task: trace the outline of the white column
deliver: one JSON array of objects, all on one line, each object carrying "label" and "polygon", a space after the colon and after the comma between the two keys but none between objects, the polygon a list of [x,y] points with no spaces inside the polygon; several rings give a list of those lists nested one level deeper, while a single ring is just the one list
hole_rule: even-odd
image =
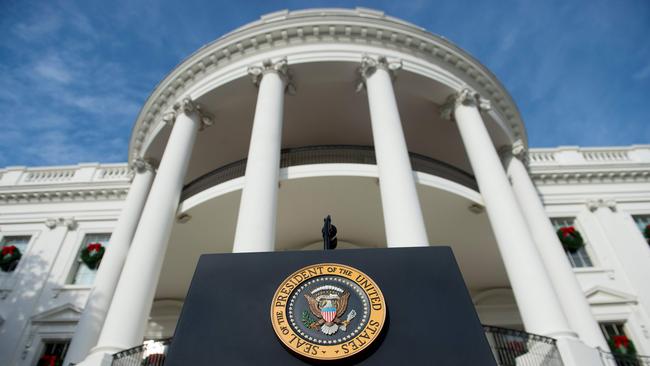
[{"label": "white column", "polygon": [[258,252],[273,251],[275,246],[275,237],[281,146],[284,100],[284,95],[289,76],[286,58],[273,63],[269,60],[263,62],[263,66],[249,67],[249,73],[253,75],[254,81],[259,87],[258,96],[249,149],[245,174],[245,181],[240,203],[234,243],[233,252]]},{"label": "white column", "polygon": [[450,100],[453,114],[486,207],[487,212],[524,325],[528,332],[554,337],[575,337],[576,335],[571,331],[556,294],[528,229],[498,155],[479,112],[479,97],[474,93],[466,89],[460,92]]},{"label": "white column", "polygon": [[209,124],[209,120],[190,99],[187,98],[174,106],[175,111],[165,116],[166,121],[175,121],[155,178],[136,231],[103,327],[98,342],[82,365],[98,365],[105,355],[136,346],[142,343],[147,320],[149,316],[168,242],[178,206],[184,179],[197,133],[202,124]]},{"label": "white column", "polygon": [[513,146],[512,152],[506,156],[507,171],[511,179],[513,189],[539,252],[570,325],[578,334],[581,340],[591,347],[598,347],[607,350],[608,346],[598,324],[595,319],[561,244],[549,219],[536,189],[524,164],[520,159],[525,158],[525,151],[522,142],[518,141]]},{"label": "white column", "polygon": [[154,175],[153,168],[148,163],[141,159],[137,159],[133,163],[134,176],[123,208],[115,228],[111,236],[107,251],[98,270],[94,281],[93,288],[89,296],[67,352],[64,364],[77,363],[84,359],[92,347],[96,344],[122,270],[132,239],[140,218]]},{"label": "white column", "polygon": [[381,199],[387,243],[388,247],[404,247],[425,246],[429,245],[426,229],[419,201],[406,143],[392,84],[392,71],[401,67],[401,62],[388,62],[383,56],[376,59],[364,56],[360,71],[367,90],[375,152],[378,170]]}]

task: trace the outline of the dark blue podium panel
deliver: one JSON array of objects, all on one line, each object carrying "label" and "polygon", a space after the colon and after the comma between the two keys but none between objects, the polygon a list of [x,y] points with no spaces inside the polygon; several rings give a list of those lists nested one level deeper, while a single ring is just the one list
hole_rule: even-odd
[{"label": "dark blue podium panel", "polygon": [[[496,365],[482,328],[450,247],[426,247],[422,248],[313,251],[232,254],[213,254],[201,256],[188,293],[165,364],[166,366],[207,365],[305,365],[309,364],[348,365],[433,365],[437,366],[480,365]],[[337,263],[354,267],[371,277],[383,292],[387,313],[381,336],[362,352],[350,358],[333,361],[318,361],[302,358],[283,346],[273,330],[270,314],[274,293],[288,276],[299,269],[317,263]]]}]

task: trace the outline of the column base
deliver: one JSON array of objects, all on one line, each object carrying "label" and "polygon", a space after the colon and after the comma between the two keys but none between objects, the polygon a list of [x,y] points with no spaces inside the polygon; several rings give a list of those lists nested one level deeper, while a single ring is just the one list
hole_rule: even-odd
[{"label": "column base", "polygon": [[594,348],[588,346],[578,339],[560,338],[556,343],[562,359],[564,366],[602,365],[602,363],[598,349]]},{"label": "column base", "polygon": [[[98,347],[91,349],[90,353],[84,360],[74,366],[111,366],[113,357],[112,356],[116,353],[121,351],[125,349],[125,348],[105,346],[101,347]],[[70,366],[71,364],[64,366]]]}]

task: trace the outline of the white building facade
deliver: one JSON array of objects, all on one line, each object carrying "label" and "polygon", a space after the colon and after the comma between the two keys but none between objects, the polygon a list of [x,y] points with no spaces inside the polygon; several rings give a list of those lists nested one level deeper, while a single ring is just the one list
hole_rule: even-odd
[{"label": "white building facade", "polygon": [[[82,164],[75,166],[34,168],[10,167],[0,170],[0,238],[6,260],[0,278],[0,364],[32,366],[65,356],[65,364],[110,365],[118,352],[172,336],[199,255],[209,253],[319,250],[322,218],[330,213],[338,229],[339,248],[373,248],[447,245],[452,248],[483,324],[549,337],[560,356],[548,352],[532,364],[596,365],[615,364],[608,352],[633,345],[638,355],[650,355],[650,249],[644,232],[650,221],[650,146],[583,148],[528,149],[524,124],[509,93],[487,69],[458,47],[413,25],[372,10],[322,9],[269,14],[203,47],[178,66],[157,86],[139,114],[131,136],[128,164]],[[536,346],[525,340],[516,356],[499,355],[498,337],[490,336],[496,359],[503,365],[537,355]],[[583,245],[567,250],[558,233],[580,233]],[[96,269],[87,253],[101,247],[105,253]]]}]

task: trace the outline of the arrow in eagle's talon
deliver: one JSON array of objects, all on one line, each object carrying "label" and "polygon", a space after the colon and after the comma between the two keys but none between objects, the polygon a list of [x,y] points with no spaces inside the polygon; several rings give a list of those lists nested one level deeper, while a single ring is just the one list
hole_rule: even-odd
[{"label": "arrow in eagle's talon", "polygon": [[347,324],[348,323],[356,316],[356,312],[355,310],[351,310],[350,313],[348,313],[346,320]]},{"label": "arrow in eagle's talon", "polygon": [[348,314],[346,318],[347,319],[343,321],[341,327],[340,325],[340,329],[343,331],[346,331],[347,326],[350,322],[356,315],[356,311],[355,310],[351,310]]}]

